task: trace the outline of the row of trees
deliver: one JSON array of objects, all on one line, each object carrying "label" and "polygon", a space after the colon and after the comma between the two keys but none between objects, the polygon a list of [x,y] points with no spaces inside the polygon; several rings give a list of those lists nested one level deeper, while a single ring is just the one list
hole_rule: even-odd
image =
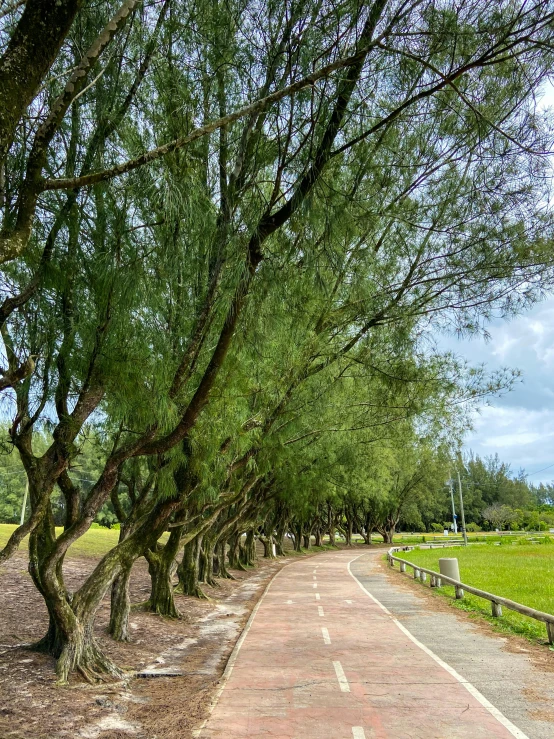
[{"label": "row of trees", "polygon": [[[347,529],[371,532],[376,510],[384,532],[393,532],[400,512],[385,502],[403,499],[403,517],[432,480],[443,480],[473,405],[489,394],[506,391],[515,378],[509,371],[490,376],[433,347],[436,330],[479,331],[495,311],[509,317],[550,289],[553,266],[547,168],[552,136],[550,121],[537,107],[537,96],[552,65],[554,3],[390,0],[322,4],[317,0],[203,0],[91,5],[84,0],[26,0],[0,12],[0,258],[3,264],[0,322],[6,357],[0,378],[7,439],[25,469],[31,513],[0,554],[4,561],[29,533],[30,574],[49,611],[49,628],[37,647],[56,657],[60,682],[76,669],[90,679],[122,674],[94,641],[94,618],[101,600],[111,591],[111,634],[126,640],[130,572],[138,557],[147,557],[152,581],[149,609],[175,616],[172,580],[175,558],[182,591],[201,596],[198,584],[251,561],[255,537],[278,549],[287,527],[301,536],[336,530],[344,491],[354,499]],[[73,594],[64,585],[64,561],[69,549],[109,504],[120,525],[120,540]],[[76,475],[89,447],[96,463]],[[57,536],[54,524],[63,511],[63,532]]]}]

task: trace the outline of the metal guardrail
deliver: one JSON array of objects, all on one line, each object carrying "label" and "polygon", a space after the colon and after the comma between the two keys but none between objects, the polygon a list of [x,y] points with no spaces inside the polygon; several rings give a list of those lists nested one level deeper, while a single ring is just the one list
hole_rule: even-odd
[{"label": "metal guardrail", "polygon": [[496,618],[502,616],[502,607],[503,607],[542,622],[546,624],[547,637],[549,644],[554,644],[554,615],[543,612],[500,596],[495,595],[453,579],[442,574],[413,563],[396,556],[392,552],[405,551],[411,551],[415,547],[394,547],[388,550],[387,557],[390,566],[394,568],[394,561],[400,562],[400,572],[405,572],[407,567],[412,567],[414,579],[418,579],[424,583],[429,575],[430,579],[430,587],[441,587],[443,582],[454,587],[456,599],[462,599],[465,591],[491,602],[492,614]]}]

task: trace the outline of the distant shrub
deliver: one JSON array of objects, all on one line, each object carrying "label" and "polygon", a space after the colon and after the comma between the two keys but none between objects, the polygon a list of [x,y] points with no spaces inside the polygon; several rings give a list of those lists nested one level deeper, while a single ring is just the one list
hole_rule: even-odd
[{"label": "distant shrub", "polygon": [[476,523],[472,522],[466,525],[466,530],[469,532],[476,533],[482,531],[482,530]]}]

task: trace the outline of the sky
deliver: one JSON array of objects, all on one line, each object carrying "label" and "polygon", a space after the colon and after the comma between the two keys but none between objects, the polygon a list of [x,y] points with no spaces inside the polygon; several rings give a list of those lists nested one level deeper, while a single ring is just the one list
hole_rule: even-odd
[{"label": "sky", "polygon": [[[501,460],[510,464],[513,474],[524,468],[531,483],[554,482],[554,296],[534,306],[531,311],[509,322],[498,320],[487,326],[490,338],[487,342],[482,338],[441,341],[446,347],[474,364],[483,363],[491,370],[507,367],[521,369],[522,377],[511,392],[502,397],[489,400],[490,405],[482,407],[475,419],[474,430],[466,436],[464,451],[472,450],[481,457],[497,454]],[[554,116],[554,86],[550,83],[543,90],[540,107],[551,110]]]},{"label": "sky", "polygon": [[[441,341],[444,346],[474,364],[484,363],[489,370],[507,367],[520,369],[522,376],[512,391],[501,397],[489,399],[490,406],[483,406],[475,417],[474,430],[467,435],[464,447],[466,452],[471,450],[482,457],[498,453],[501,460],[510,464],[513,474],[523,467],[529,475],[529,481],[534,483],[554,481],[554,296],[534,306],[531,311],[509,322],[498,320],[486,327],[491,337],[487,342],[481,338],[457,340],[452,338]],[[550,469],[542,470],[550,465]]]}]

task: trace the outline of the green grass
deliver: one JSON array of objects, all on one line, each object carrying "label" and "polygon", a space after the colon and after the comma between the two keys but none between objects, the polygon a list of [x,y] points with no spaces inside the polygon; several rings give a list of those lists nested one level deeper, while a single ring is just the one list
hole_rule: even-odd
[{"label": "green grass", "polygon": [[[515,542],[508,540],[495,547],[494,542],[472,545],[468,548],[454,547],[448,549],[416,550],[398,554],[401,558],[439,572],[439,557],[458,557],[461,581],[465,583],[545,612],[554,614],[554,543],[530,544],[524,540]],[[504,608],[502,619],[492,618],[490,602],[466,593],[463,600],[453,601],[453,605],[464,610],[483,616],[501,630],[511,631],[535,640],[546,641],[545,624]],[[445,586],[434,591],[453,599],[453,587]]]},{"label": "green grass", "polygon": [[[97,558],[102,556],[118,543],[119,531],[105,528],[98,528],[94,527],[84,534],[69,550],[69,556],[93,557]],[[12,532],[17,528],[15,524],[0,524],[0,547],[4,546]],[[26,537],[20,545],[20,549],[26,549],[27,545],[27,539]],[[56,534],[58,535],[62,532],[62,528],[56,528]]]}]

